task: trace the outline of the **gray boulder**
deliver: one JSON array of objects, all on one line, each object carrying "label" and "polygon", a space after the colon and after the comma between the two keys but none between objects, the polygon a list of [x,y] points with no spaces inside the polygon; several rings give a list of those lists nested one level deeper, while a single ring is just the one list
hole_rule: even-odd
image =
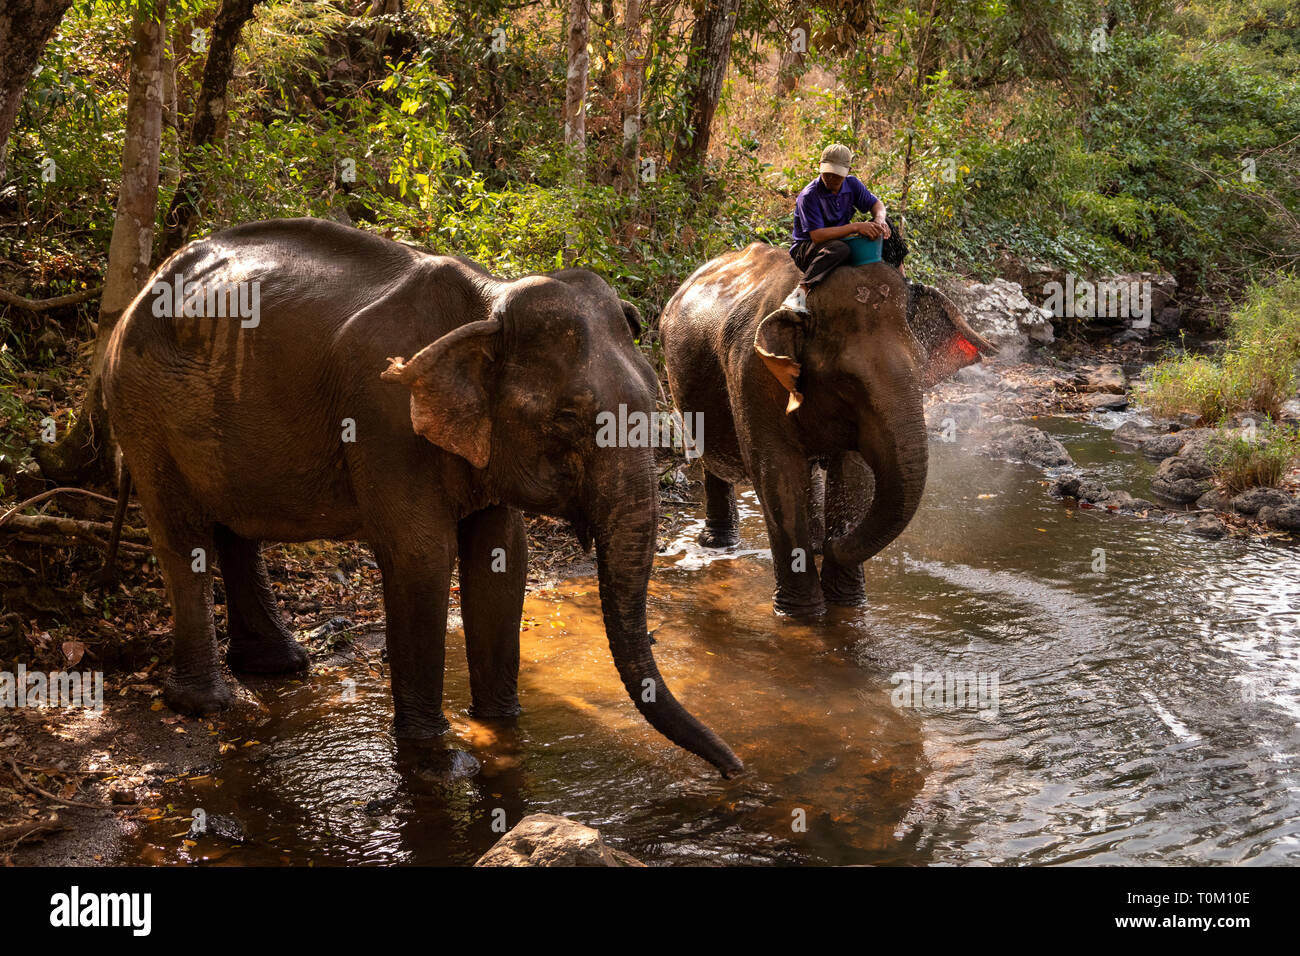
[{"label": "gray boulder", "polygon": [[1224,537],[1227,532],[1219,518],[1212,514],[1203,514],[1196,517],[1185,526],[1186,531],[1203,537],[1215,539]]},{"label": "gray boulder", "polygon": [[1050,344],[1054,339],[1050,312],[1031,303],[1019,285],[1001,278],[996,278],[989,284],[952,280],[940,284],[941,290],[957,305],[972,328],[999,348],[998,362],[1015,362],[1030,344]]},{"label": "gray boulder", "polygon": [[1166,459],[1162,462],[1151,482],[1152,492],[1164,499],[1179,503],[1193,503],[1210,489],[1212,472],[1208,464],[1194,457],[1175,456]]},{"label": "gray boulder", "polygon": [[1212,488],[1196,500],[1195,504],[1198,509],[1213,511],[1232,511],[1232,498],[1219,488]]},{"label": "gray boulder", "polygon": [[1161,460],[1181,453],[1190,445],[1197,448],[1201,447],[1216,434],[1216,429],[1200,428],[1187,428],[1172,433],[1159,435],[1141,443],[1141,451],[1144,456],[1152,460]]},{"label": "gray boulder", "polygon": [[1285,505],[1261,507],[1257,514],[1259,520],[1272,527],[1294,534],[1300,534],[1300,503],[1293,502]]},{"label": "gray boulder", "polygon": [[1232,508],[1238,513],[1246,515],[1255,515],[1264,507],[1280,508],[1291,503],[1291,497],[1284,492],[1276,488],[1266,487],[1254,487],[1234,497],[1231,502]]},{"label": "gray boulder", "polygon": [[1094,368],[1082,369],[1076,375],[1076,384],[1085,392],[1101,392],[1113,394],[1124,394],[1127,388],[1127,378],[1121,366],[1117,364],[1107,364]]},{"label": "gray boulder", "polygon": [[1113,394],[1101,392],[1083,395],[1083,404],[1088,408],[1094,411],[1115,410],[1121,410],[1127,407],[1129,403],[1128,396],[1121,394]]},{"label": "gray boulder", "polygon": [[1072,497],[1084,502],[1095,503],[1108,499],[1113,493],[1101,482],[1078,475],[1062,475],[1055,480],[1051,489],[1051,493],[1064,497]]},{"label": "gray boulder", "polygon": [[1001,430],[991,444],[992,450],[1014,460],[1023,461],[1041,468],[1063,467],[1074,464],[1071,457],[1060,442],[1038,429],[1027,425],[1017,424]]}]

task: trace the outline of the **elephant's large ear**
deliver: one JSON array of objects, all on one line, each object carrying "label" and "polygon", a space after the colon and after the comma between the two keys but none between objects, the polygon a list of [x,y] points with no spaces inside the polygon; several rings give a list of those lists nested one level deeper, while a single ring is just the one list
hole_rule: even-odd
[{"label": "elephant's large ear", "polygon": [[798,357],[801,353],[806,329],[806,313],[800,313],[784,308],[780,308],[769,314],[760,324],[755,335],[754,347],[768,369],[789,393],[786,414],[791,413],[801,405],[804,396],[798,391],[798,383],[801,367]]},{"label": "elephant's large ear", "polygon": [[624,299],[620,299],[621,306],[626,320],[631,331],[633,340],[636,341],[641,337],[643,330],[643,323],[641,314],[636,306],[631,302]]},{"label": "elephant's large ear", "polygon": [[410,389],[410,413],[414,430],[433,443],[466,459],[477,468],[485,468],[489,460],[491,432],[488,386],[492,379],[491,371],[500,341],[501,321],[495,318],[470,323],[450,332],[424,348],[408,362],[399,357],[390,359],[390,367],[381,374],[382,381],[401,383]]},{"label": "elephant's large ear", "polygon": [[924,386],[928,388],[945,379],[962,368],[978,362],[980,354],[996,354],[997,349],[971,329],[955,304],[938,290],[921,284],[909,283],[908,323],[925,354]]}]

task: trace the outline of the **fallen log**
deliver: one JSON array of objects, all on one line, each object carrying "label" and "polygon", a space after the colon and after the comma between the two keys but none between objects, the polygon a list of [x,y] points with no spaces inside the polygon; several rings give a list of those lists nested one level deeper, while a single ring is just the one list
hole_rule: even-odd
[{"label": "fallen log", "polygon": [[0,303],[16,306],[31,312],[38,313],[60,307],[77,304],[90,300],[100,295],[103,291],[103,285],[73,293],[61,296],[42,299],[30,299],[0,288]]},{"label": "fallen log", "polygon": [[[13,533],[21,539],[30,538],[35,543],[69,545],[72,539],[84,541],[104,550],[108,548],[108,538],[112,530],[110,524],[64,517],[41,515],[32,516],[9,513],[0,527],[0,533]],[[151,549],[148,545],[124,539],[119,542],[119,548],[132,553],[149,553]],[[123,532],[129,532],[134,536],[140,536],[139,530],[127,528]]]},{"label": "fallen log", "polygon": [[30,507],[32,507],[60,494],[73,494],[85,496],[111,504],[117,505],[117,499],[98,494],[84,489],[73,487],[60,487],[43,492],[17,504],[0,516],[0,526],[4,525],[11,516]]}]

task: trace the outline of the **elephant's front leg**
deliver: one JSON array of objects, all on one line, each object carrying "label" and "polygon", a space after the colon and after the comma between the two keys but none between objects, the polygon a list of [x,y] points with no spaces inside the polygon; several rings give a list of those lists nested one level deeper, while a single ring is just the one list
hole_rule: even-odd
[{"label": "elephant's front leg", "polygon": [[802,456],[792,455],[761,469],[756,479],[756,489],[762,504],[767,527],[777,585],[773,600],[776,611],[800,616],[821,614],[825,609],[821,585],[818,578],[808,506],[810,490],[810,467]]},{"label": "elephant's front leg", "polygon": [[513,717],[521,713],[517,693],[520,627],[527,573],[527,542],[522,517],[516,509],[496,505],[462,519],[458,528],[461,608],[472,697],[472,713],[477,717]]},{"label": "elephant's front leg", "polygon": [[382,573],[386,616],[386,637],[394,706],[394,734],[399,739],[425,740],[441,736],[450,728],[442,709],[445,654],[445,637],[451,570],[454,559],[454,532],[450,528],[442,547],[424,548],[406,541],[398,554],[387,548],[376,547],[376,557]]},{"label": "elephant's front leg", "polygon": [[[844,451],[829,460],[826,477],[825,516],[826,533],[828,538],[842,535],[851,530],[866,512],[874,492],[874,481],[870,470],[859,454]],[[845,566],[834,563],[827,548],[822,559],[821,584],[825,599],[830,603],[846,606],[860,606],[866,603],[866,595],[863,565]]]}]

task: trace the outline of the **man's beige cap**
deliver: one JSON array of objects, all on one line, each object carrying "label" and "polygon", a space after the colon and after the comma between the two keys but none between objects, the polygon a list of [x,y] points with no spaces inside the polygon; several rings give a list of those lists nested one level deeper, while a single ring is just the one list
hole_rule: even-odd
[{"label": "man's beige cap", "polygon": [[821,155],[821,160],[819,172],[825,173],[829,172],[841,176],[847,176],[852,160],[852,154],[848,147],[840,144],[832,144],[824,149]]}]

